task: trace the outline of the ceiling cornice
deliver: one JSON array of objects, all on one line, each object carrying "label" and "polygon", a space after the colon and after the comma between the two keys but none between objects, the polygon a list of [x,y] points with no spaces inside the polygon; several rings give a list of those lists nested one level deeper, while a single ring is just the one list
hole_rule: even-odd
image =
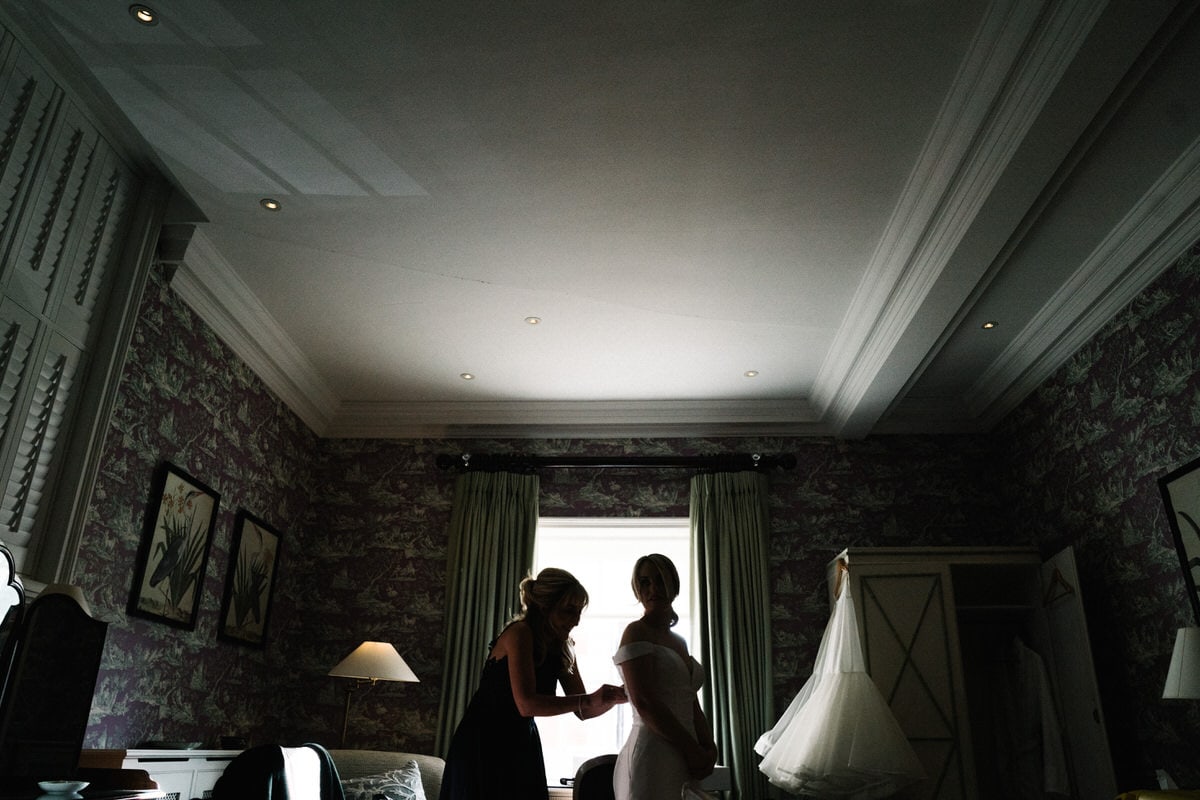
[{"label": "ceiling cornice", "polygon": [[1028,323],[968,391],[964,401],[969,415],[983,420],[986,428],[998,421],[1048,378],[1170,265],[1200,234],[1200,208],[1195,199],[1200,196],[1200,139],[1196,140],[1150,189]]},{"label": "ceiling cornice", "polygon": [[317,435],[323,435],[337,412],[340,401],[321,379],[313,365],[294,344],[199,228],[191,236],[185,255],[171,281],[171,287],[236,355]]},{"label": "ceiling cornice", "polygon": [[342,402],[321,378],[312,364],[298,349],[199,228],[193,233],[171,284],[172,289],[225,344],[318,436],[333,438],[456,438],[480,436],[621,438],[628,437],[819,435],[827,433],[805,400],[752,401],[420,402]]},{"label": "ceiling cornice", "polygon": [[[879,385],[880,375],[961,241],[1103,9],[1102,3],[1079,1],[1052,5],[1046,15],[1030,3],[993,4],[918,160],[836,340],[814,386],[813,404],[834,434],[855,438],[869,434],[895,395]],[[926,354],[927,348],[912,356],[914,370]],[[896,381],[902,383],[911,372],[900,369]],[[987,265],[978,266],[981,276]]]},{"label": "ceiling cornice", "polygon": [[435,402],[346,403],[327,431],[329,437],[358,438],[448,438],[481,436],[618,438],[631,437],[813,435],[826,433],[805,401],[583,401],[559,402]]}]

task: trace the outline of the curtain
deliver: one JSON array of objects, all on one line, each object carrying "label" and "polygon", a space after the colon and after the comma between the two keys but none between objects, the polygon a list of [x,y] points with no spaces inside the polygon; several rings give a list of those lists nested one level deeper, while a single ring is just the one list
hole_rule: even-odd
[{"label": "curtain", "polygon": [[700,648],[709,678],[703,690],[704,706],[712,724],[719,751],[719,762],[730,767],[736,795],[743,800],[756,800],[767,797],[767,781],[758,769],[754,745],[763,732],[771,729],[774,721],[769,607],[767,477],[759,472],[746,472],[696,475],[691,482],[690,513],[700,618]]},{"label": "curtain", "polygon": [[483,472],[462,474],[456,480],[449,532],[445,650],[436,752],[444,758],[457,725],[475,691],[486,656],[487,645],[520,609],[519,582],[531,571],[538,513],[539,476]]}]

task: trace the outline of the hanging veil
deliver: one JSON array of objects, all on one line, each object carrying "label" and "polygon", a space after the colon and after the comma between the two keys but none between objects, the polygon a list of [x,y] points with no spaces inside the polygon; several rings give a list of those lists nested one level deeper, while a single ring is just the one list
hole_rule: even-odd
[{"label": "hanging veil", "polygon": [[886,797],[924,777],[923,768],[878,688],[866,671],[848,579],[844,581],[822,640],[812,675],[774,727],[760,737],[754,749],[764,757],[759,767],[770,782],[794,794],[838,800],[869,800]]}]

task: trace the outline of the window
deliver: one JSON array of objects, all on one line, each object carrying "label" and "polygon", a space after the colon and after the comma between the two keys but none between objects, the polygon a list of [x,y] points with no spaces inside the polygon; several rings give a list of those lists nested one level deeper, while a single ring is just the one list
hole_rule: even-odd
[{"label": "window", "polygon": [[[603,683],[621,684],[620,674],[611,661],[626,625],[641,615],[641,607],[631,591],[630,579],[636,559],[654,551],[668,556],[679,570],[682,589],[674,607],[681,620],[674,630],[688,640],[690,650],[695,651],[689,588],[691,560],[689,519],[685,518],[540,518],[534,556],[534,574],[546,566],[562,567],[576,576],[589,592],[589,605],[573,634],[580,673],[589,692]],[[619,752],[628,734],[632,711],[624,704],[597,718],[581,722],[572,714],[538,718],[537,722],[542,740],[549,784],[558,787],[561,778],[573,777],[580,763],[597,755]]]}]

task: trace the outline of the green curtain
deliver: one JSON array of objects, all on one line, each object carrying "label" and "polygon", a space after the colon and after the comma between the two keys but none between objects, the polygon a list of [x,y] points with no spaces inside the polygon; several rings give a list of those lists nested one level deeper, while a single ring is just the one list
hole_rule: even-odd
[{"label": "green curtain", "polygon": [[475,691],[486,656],[487,645],[520,609],[519,582],[531,571],[538,513],[539,476],[482,472],[461,474],[456,482],[449,532],[445,650],[436,752],[444,758],[456,727]]},{"label": "green curtain", "polygon": [[712,722],[722,764],[731,767],[733,787],[739,800],[758,800],[767,796],[767,780],[759,770],[754,743],[774,725],[767,545],[769,523],[767,477],[759,472],[745,472],[696,475],[691,482],[690,506],[696,587],[700,601],[700,648],[709,679],[703,690],[704,707]]}]

